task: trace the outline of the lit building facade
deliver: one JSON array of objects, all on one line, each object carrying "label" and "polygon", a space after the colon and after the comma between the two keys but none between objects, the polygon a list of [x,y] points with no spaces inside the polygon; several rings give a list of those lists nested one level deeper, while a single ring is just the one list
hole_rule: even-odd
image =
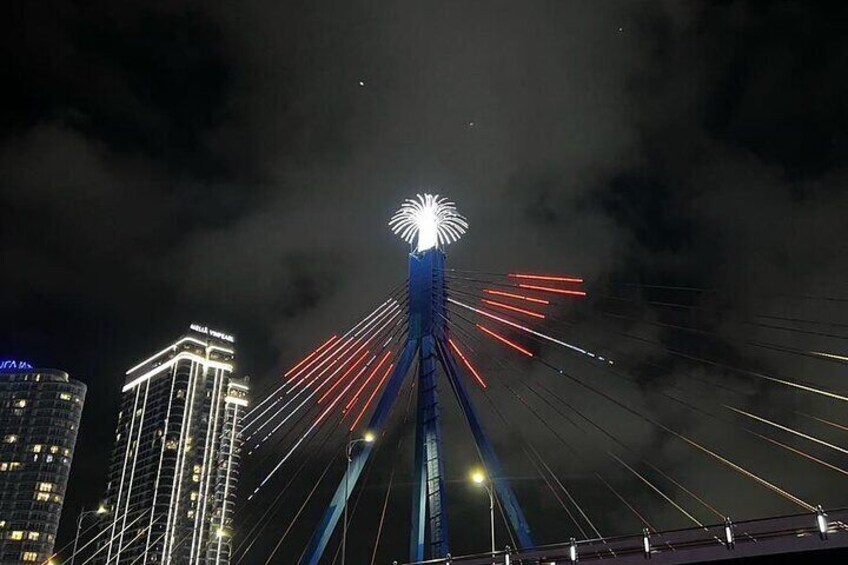
[{"label": "lit building facade", "polygon": [[126,372],[106,495],[111,519],[101,547],[102,561],[112,564],[132,563],[193,564],[227,564],[232,551],[231,524],[239,469],[242,419],[246,409],[248,388],[246,379],[233,378],[235,349],[232,336],[193,324],[189,332],[161,351]]},{"label": "lit building facade", "polygon": [[32,368],[27,362],[0,362],[0,470],[0,564],[43,563],[52,555],[78,433],[87,386],[60,370]]}]

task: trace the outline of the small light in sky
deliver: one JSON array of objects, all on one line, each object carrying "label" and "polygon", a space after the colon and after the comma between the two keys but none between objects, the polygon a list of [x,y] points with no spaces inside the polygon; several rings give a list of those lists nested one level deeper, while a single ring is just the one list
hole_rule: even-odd
[{"label": "small light in sky", "polygon": [[365,86],[365,82],[363,80],[359,80],[358,83],[358,84],[360,87],[364,87]]},{"label": "small light in sky", "polygon": [[469,121],[468,124],[469,127],[474,127],[476,125],[474,121]]},{"label": "small light in sky", "polygon": [[623,32],[623,27],[619,27],[618,30],[618,32]]}]

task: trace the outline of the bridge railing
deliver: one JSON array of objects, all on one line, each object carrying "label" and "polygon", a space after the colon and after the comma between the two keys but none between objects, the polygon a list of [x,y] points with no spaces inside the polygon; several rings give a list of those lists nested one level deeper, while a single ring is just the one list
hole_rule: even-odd
[{"label": "bridge railing", "polygon": [[405,565],[525,565],[529,564],[558,565],[596,561],[613,561],[617,564],[639,562],[650,559],[662,564],[685,563],[761,555],[797,552],[848,546],[848,508],[735,522],[727,520],[723,523],[699,527],[658,532],[647,532],[637,535],[581,540],[517,550],[504,549],[493,554],[488,552],[409,563]]}]

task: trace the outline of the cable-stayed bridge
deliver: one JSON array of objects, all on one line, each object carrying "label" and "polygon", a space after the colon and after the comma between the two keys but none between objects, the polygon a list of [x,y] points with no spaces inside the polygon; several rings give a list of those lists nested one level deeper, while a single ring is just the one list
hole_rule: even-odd
[{"label": "cable-stayed bridge", "polygon": [[[330,336],[294,365],[254,404],[243,432],[245,450],[257,473],[239,512],[235,563],[432,563],[563,563],[602,560],[625,563],[649,558],[661,563],[685,563],[845,546],[845,446],[845,351],[847,298],[824,294],[786,295],[782,311],[735,312],[726,308],[727,297],[716,289],[608,280],[584,280],[581,276],[528,272],[481,272],[448,267],[443,247],[459,239],[468,226],[449,201],[427,195],[406,202],[390,224],[413,248],[408,257],[409,277],[347,330]],[[476,555],[459,556],[452,546],[455,532],[475,528]],[[490,512],[477,505],[472,518],[466,502],[489,494]],[[795,303],[814,304],[813,308],[793,309]]]}]

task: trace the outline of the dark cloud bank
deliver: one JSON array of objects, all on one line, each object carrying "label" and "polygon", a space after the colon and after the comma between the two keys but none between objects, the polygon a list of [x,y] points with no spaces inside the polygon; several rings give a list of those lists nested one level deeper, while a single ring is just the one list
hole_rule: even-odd
[{"label": "dark cloud bank", "polygon": [[[843,367],[745,347],[745,339],[822,348],[821,338],[792,336],[734,322],[760,312],[844,323],[843,303],[796,299],[797,295],[846,296],[846,153],[848,40],[845,7],[795,2],[356,2],[320,3],[90,2],[17,3],[3,21],[5,103],[0,108],[0,314],[0,352],[66,368],[91,387],[66,515],[99,496],[123,369],[197,318],[238,334],[243,369],[264,389],[279,370],[327,333],[342,328],[404,278],[403,246],[384,225],[399,200],[423,188],[449,193],[472,222],[468,236],[449,253],[453,267],[497,271],[518,268],[581,273],[591,280],[690,286],[711,292],[664,294],[654,289],[598,286],[598,290],[634,299],[629,305],[599,299],[562,313],[578,324],[565,333],[626,357],[639,386],[621,384],[605,372],[582,371],[635,404],[734,455],[746,454],[751,468],[770,469],[775,454],[656,398],[675,385],[709,395],[700,379],[717,380],[749,394],[742,402],[793,423],[807,409],[826,415],[832,407],[769,389],[721,369],[700,367],[608,332],[616,330],[724,361],[795,376],[838,391]],[[525,366],[526,377],[553,386],[604,419],[642,455],[666,465],[742,517],[795,510],[746,483],[736,483],[665,436],[633,425],[611,406]],[[576,460],[553,439],[540,441],[557,468],[585,497],[607,532],[638,529],[589,483],[595,470],[617,473],[591,446]],[[813,500],[844,504],[832,474],[805,485],[799,467],[786,464],[769,475]],[[661,527],[687,525],[659,502],[632,485],[632,497],[650,509]],[[532,486],[519,486],[536,517],[552,516],[565,528],[565,516]],[[454,524],[474,522],[475,494],[459,487]],[[476,548],[485,532],[468,527],[456,531],[460,548]],[[462,479],[464,439],[447,446],[460,462],[448,472]],[[692,325],[719,336],[696,339],[667,325]],[[663,299],[695,306],[683,314],[652,303]],[[566,538],[559,527],[538,526],[546,541]],[[396,531],[393,552],[403,554],[404,535]],[[491,420],[503,449],[510,435]],[[843,341],[824,341],[830,350],[844,352]],[[508,392],[494,398],[509,407]],[[533,471],[516,462],[515,474]]]}]

